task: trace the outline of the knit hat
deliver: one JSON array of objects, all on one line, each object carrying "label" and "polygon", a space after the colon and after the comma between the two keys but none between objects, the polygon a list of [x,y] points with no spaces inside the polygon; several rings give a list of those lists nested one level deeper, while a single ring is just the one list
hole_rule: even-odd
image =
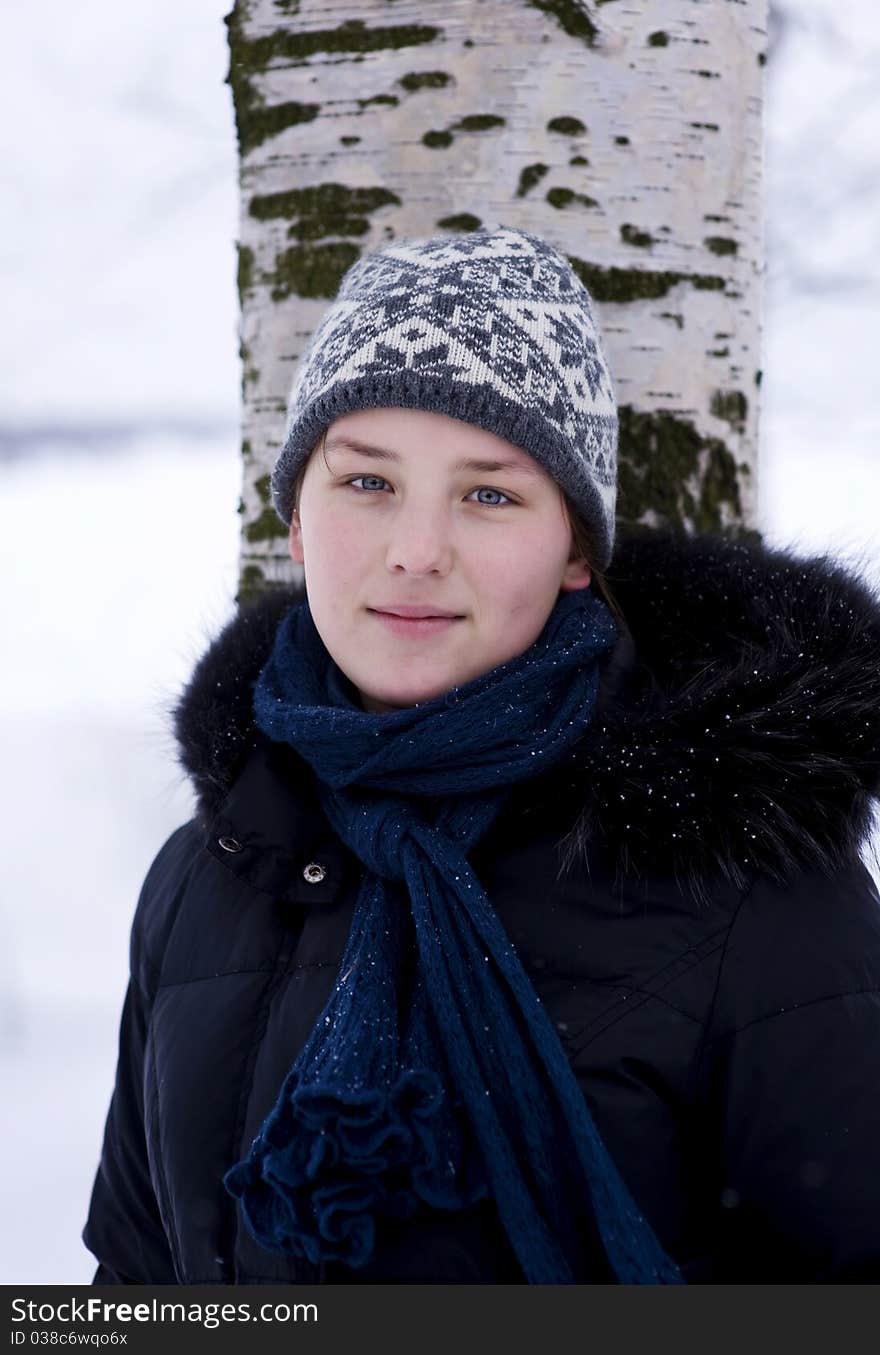
[{"label": "knit hat", "polygon": [[275,508],[285,525],[291,523],[295,479],[319,438],[336,418],[361,408],[400,407],[440,412],[482,428],[521,448],[541,464],[569,497],[592,536],[596,569],[607,569],[613,551],[618,423],[615,396],[590,295],[563,254],[538,236],[503,225],[462,235],[397,241],[362,257],[344,274],[337,297],[317,327],[297,367],[289,399],[286,437],[270,482]]}]

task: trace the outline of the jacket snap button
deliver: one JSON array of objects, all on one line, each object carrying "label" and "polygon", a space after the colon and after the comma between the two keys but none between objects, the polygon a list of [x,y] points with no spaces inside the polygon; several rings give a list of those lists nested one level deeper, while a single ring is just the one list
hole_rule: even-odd
[{"label": "jacket snap button", "polygon": [[218,840],[218,845],[224,850],[232,853],[236,853],[242,850],[242,845],[236,838],[229,836],[221,836]]},{"label": "jacket snap button", "polygon": [[305,866],[302,873],[305,880],[309,883],[318,883],[324,880],[326,874],[326,870],[320,863],[312,862]]}]

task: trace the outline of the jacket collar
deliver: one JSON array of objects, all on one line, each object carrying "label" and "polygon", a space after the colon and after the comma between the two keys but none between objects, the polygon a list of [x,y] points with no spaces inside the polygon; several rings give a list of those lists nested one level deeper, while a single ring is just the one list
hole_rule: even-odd
[{"label": "jacket collar", "polygon": [[[702,898],[706,879],[720,874],[739,889],[762,871],[783,884],[799,869],[832,869],[861,846],[871,827],[873,797],[880,795],[880,604],[866,584],[827,556],[806,559],[751,538],[637,529],[619,533],[613,563],[606,576],[628,622],[604,663],[595,720],[560,765],[516,790],[516,803],[558,828],[565,863],[600,859],[618,875],[671,874]],[[173,711],[181,762],[192,778],[202,818],[216,819],[248,759],[263,756],[251,713],[252,687],[267,657],[281,616],[305,596],[301,583],[274,589],[237,613],[204,654]]]}]

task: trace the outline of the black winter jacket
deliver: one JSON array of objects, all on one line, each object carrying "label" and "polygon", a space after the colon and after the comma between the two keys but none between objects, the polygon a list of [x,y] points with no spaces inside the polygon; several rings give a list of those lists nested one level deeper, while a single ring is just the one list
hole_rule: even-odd
[{"label": "black winter jacket", "polygon": [[[602,1136],[648,1219],[691,1283],[880,1281],[880,897],[860,855],[880,785],[880,607],[865,585],[829,559],[804,560],[760,545],[663,531],[620,536],[609,579],[630,625],[604,662],[596,717],[565,764],[520,787],[470,858],[560,1034]],[[174,713],[181,754],[198,793],[198,815],[171,835],[148,872],[134,918],[118,1069],[83,1241],[99,1260],[96,1283],[522,1282],[491,1202],[454,1217],[425,1210],[408,1224],[386,1227],[370,1265],[357,1272],[335,1262],[318,1267],[260,1249],[222,1185],[223,1171],[245,1155],[335,981],[363,869],[319,811],[311,772],[291,749],[266,742],[252,727],[250,695],[282,613],[303,596],[295,586],[240,611],[200,661]],[[594,1279],[612,1278],[598,1259]]]}]

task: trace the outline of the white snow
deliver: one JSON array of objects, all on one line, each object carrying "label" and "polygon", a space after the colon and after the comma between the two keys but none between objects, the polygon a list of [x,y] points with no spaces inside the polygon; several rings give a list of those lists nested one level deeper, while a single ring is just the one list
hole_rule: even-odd
[{"label": "white snow", "polygon": [[239,388],[235,289],[238,210],[236,147],[223,16],[232,5],[224,0],[153,0],[146,6],[114,5],[105,0],[46,0],[38,6],[14,5],[5,34],[11,56],[3,80],[0,149],[5,191],[2,256],[5,323],[0,331],[0,362],[4,375],[1,421],[86,422],[99,414],[152,421],[158,413],[236,420]]},{"label": "white snow", "polygon": [[0,568],[7,583],[4,600],[7,661],[1,675],[0,738],[6,770],[0,924],[4,935],[0,976],[0,1053],[5,1091],[4,1148],[12,1165],[2,1186],[1,1282],[86,1282],[95,1264],[80,1241],[115,1068],[118,1021],[126,977],[129,926],[140,883],[155,852],[171,831],[192,814],[193,796],[174,760],[167,712],[209,637],[232,612],[237,564],[239,465],[235,435],[223,441],[177,443],[150,436],[117,455],[45,450],[2,468],[0,487]]},{"label": "white snow", "polygon": [[[4,380],[0,426],[113,422],[147,429],[118,444],[42,440],[0,466],[0,542],[6,647],[0,720],[5,765],[0,1030],[5,1097],[0,1280],[9,1285],[88,1281],[95,1264],[80,1242],[113,1076],[131,915],[144,872],[162,841],[191,811],[193,797],[174,761],[167,712],[208,639],[231,613],[237,566],[239,471],[236,421],[239,384],[234,280],[237,204],[235,153],[223,18],[229,0],[158,0],[143,10],[51,1],[9,15],[0,152],[14,207],[4,218],[1,262],[6,322],[0,333]],[[780,74],[768,106],[768,240],[774,248],[766,299],[760,516],[770,540],[810,550],[832,549],[880,586],[880,388],[874,375],[878,297],[877,106],[861,91],[880,45],[880,18],[866,0],[805,0],[796,7],[800,26],[780,50]],[[850,137],[829,141],[822,108],[848,100]],[[150,432],[160,418],[207,427],[204,437]],[[843,54],[823,29],[834,13],[853,43]],[[806,159],[821,144],[821,175]],[[828,98],[804,97],[822,85]]]}]

